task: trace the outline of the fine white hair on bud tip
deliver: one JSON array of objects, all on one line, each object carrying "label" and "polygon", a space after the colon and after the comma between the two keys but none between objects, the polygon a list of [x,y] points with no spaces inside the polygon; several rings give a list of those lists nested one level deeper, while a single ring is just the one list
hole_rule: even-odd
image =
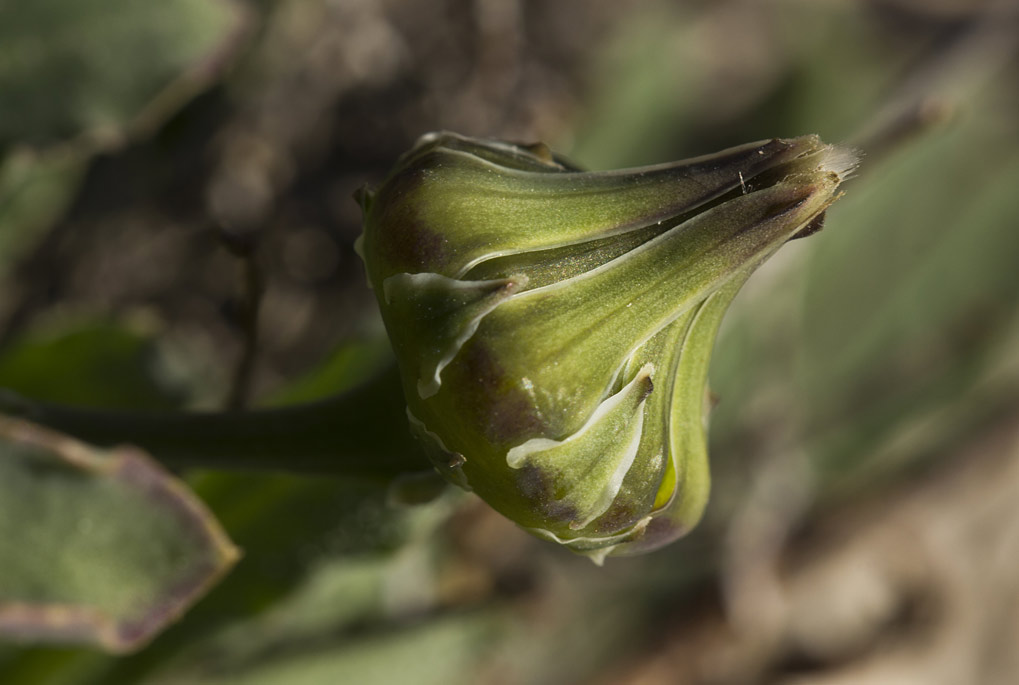
[{"label": "fine white hair on bud tip", "polygon": [[860,154],[858,150],[849,147],[837,145],[832,145],[825,148],[821,154],[821,159],[819,167],[822,171],[834,173],[838,176],[840,183],[851,177],[859,164]]}]

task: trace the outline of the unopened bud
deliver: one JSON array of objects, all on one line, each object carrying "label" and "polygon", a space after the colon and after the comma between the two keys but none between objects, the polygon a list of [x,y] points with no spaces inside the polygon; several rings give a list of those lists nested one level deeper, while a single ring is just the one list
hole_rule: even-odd
[{"label": "unopened bud", "polygon": [[570,167],[541,146],[522,146],[442,134],[425,135],[400,161],[378,190],[362,195],[365,227],[361,249],[402,372],[410,422],[440,474],[477,494],[528,531],[595,558],[651,550],[684,534],[701,518],[709,487],[706,440],[706,374],[718,325],[730,301],[751,272],[786,241],[814,229],[856,161],[851,151],[821,143],[815,136],[755,143],[676,163],[618,171],[585,173]]}]

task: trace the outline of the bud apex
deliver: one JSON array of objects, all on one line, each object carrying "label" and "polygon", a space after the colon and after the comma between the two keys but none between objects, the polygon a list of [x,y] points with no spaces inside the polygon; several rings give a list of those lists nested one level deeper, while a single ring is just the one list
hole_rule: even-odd
[{"label": "bud apex", "polygon": [[381,187],[360,197],[365,216],[361,250],[402,372],[411,426],[442,476],[477,493],[499,511],[533,533],[601,561],[608,554],[630,554],[654,549],[682,535],[700,519],[708,494],[705,385],[710,352],[724,311],[750,273],[787,240],[815,230],[857,158],[850,150],[822,144],[815,136],[755,143],[676,163],[610,172],[583,173],[561,161],[543,145],[521,146],[440,133],[426,135],[402,158]]}]

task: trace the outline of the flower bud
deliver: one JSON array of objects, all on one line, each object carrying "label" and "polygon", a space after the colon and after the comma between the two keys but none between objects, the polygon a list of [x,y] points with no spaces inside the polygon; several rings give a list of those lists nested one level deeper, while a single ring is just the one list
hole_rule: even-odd
[{"label": "flower bud", "polygon": [[376,191],[363,193],[364,231],[360,247],[401,370],[411,425],[440,474],[477,494],[528,531],[594,558],[652,550],[682,535],[700,519],[708,495],[706,374],[715,335],[726,308],[749,274],[787,240],[815,229],[856,160],[850,151],[821,143],[815,136],[755,143],[680,162],[620,171],[583,173],[557,158],[544,145],[522,146],[439,133],[423,136]]}]

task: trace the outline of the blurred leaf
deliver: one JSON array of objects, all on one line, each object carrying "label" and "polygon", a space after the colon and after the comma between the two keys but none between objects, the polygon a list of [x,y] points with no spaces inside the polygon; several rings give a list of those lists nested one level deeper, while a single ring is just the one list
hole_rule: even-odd
[{"label": "blurred leaf", "polygon": [[690,3],[646,2],[641,11],[628,14],[595,63],[593,93],[572,136],[571,158],[596,170],[660,162],[713,151],[754,140],[817,133],[825,140],[839,141],[855,133],[873,114],[925,45],[907,34],[897,35],[894,43],[875,42],[873,17],[856,3],[772,3],[708,4],[695,10]]},{"label": "blurred leaf", "polygon": [[446,507],[399,509],[386,506],[383,490],[333,479],[277,475],[200,472],[188,480],[244,553],[225,581],[139,653],[96,661],[90,651],[37,648],[11,654],[6,662],[0,644],[0,681],[70,684],[132,683],[148,679],[150,672],[175,672],[222,659],[243,660],[266,649],[328,635],[352,622],[376,620],[383,613],[382,575],[373,575],[389,565],[394,553],[412,536],[426,535]]},{"label": "blurred leaf", "polygon": [[[110,664],[110,670],[91,682],[136,682],[170,660],[187,664],[208,658],[209,651],[237,651],[236,643],[256,644],[245,637],[250,628],[263,646],[290,639],[289,633],[315,632],[316,617],[302,614],[304,606],[319,613],[332,629],[344,623],[343,614],[352,620],[378,613],[377,596],[360,597],[364,588],[357,569],[364,566],[381,567],[414,533],[413,520],[432,515],[422,509],[408,510],[386,506],[384,489],[339,479],[257,474],[200,472],[188,478],[191,485],[245,553],[226,583],[217,586],[203,601],[142,652]],[[301,588],[305,583],[332,590],[329,607],[293,599],[306,596]],[[286,609],[287,604],[300,605],[294,609]]]},{"label": "blurred leaf", "polygon": [[136,649],[187,609],[234,563],[238,553],[204,506],[181,484],[140,452],[125,447],[111,452],[97,452],[78,442],[22,421],[0,418],[0,634],[23,640],[91,643],[116,652]]},{"label": "blurred leaf", "polygon": [[[317,546],[290,556],[299,562],[300,573],[269,602],[263,600],[263,611],[234,611],[232,618],[200,640],[193,640],[164,666],[155,661],[158,674],[175,674],[175,679],[190,682],[197,672],[208,671],[212,663],[216,675],[245,671],[263,662],[268,654],[275,659],[342,643],[363,631],[389,631],[405,625],[409,618],[435,607],[439,595],[433,530],[445,521],[458,499],[449,497],[433,506],[398,511],[404,540],[396,550],[361,542],[358,549],[337,550]],[[232,580],[247,585],[242,588],[233,582],[223,591],[235,590],[241,598],[253,590],[242,563]],[[177,632],[194,635],[186,629],[190,615]],[[350,528],[352,522],[348,517],[340,524]],[[263,559],[261,573],[267,573]]]},{"label": "blurred leaf", "polygon": [[757,109],[747,112],[751,128],[762,123],[770,129],[758,128],[756,135],[798,135],[809,132],[820,134],[824,140],[838,141],[853,136],[875,116],[908,72],[923,58],[929,42],[906,31],[897,34],[894,41],[875,41],[879,24],[865,6],[854,3],[789,3],[781,20],[773,23],[788,61],[784,66],[787,70],[762,119],[762,112]]},{"label": "blurred leaf", "polygon": [[902,352],[916,359],[943,351],[947,357],[963,358],[948,348],[958,336],[981,335],[980,324],[993,325],[999,314],[1011,312],[1019,295],[1019,277],[1014,256],[1019,255],[1019,237],[1013,229],[1019,213],[1014,194],[1019,180],[1019,158],[992,121],[984,117],[971,117],[967,125],[918,144],[915,148],[874,170],[863,188],[853,189],[840,209],[839,228],[817,242],[806,284],[805,373],[834,402],[858,394],[852,390],[887,375],[889,363],[902,368]]},{"label": "blurred leaf", "polygon": [[381,618],[384,611],[386,569],[392,560],[386,555],[325,559],[312,566],[305,577],[293,590],[265,611],[247,620],[242,620],[196,645],[196,655],[188,654],[183,661],[193,663],[226,662],[237,664],[258,660],[263,653],[325,640],[359,622],[364,623]]},{"label": "blurred leaf", "polygon": [[61,150],[39,156],[24,149],[0,159],[0,277],[17,260],[33,248],[41,236],[65,209],[77,187],[84,168],[84,156]]},{"label": "blurred leaf", "polygon": [[177,407],[181,402],[161,382],[156,371],[157,354],[151,337],[114,322],[91,322],[48,331],[34,331],[17,340],[0,353],[0,387],[36,400],[93,407],[122,407],[160,409]]},{"label": "blurred leaf", "polygon": [[377,340],[357,340],[345,341],[336,348],[325,361],[300,378],[296,379],[272,395],[264,404],[270,406],[297,404],[318,400],[334,395],[365,381],[381,372],[385,367],[393,362],[393,354],[387,339]]},{"label": "blurred leaf", "polygon": [[5,683],[30,683],[34,685],[75,685],[89,681],[100,668],[111,658],[107,653],[91,648],[60,647],[48,645],[29,647],[0,643],[0,675]]},{"label": "blurred leaf", "polygon": [[410,627],[347,640],[328,640],[318,644],[311,644],[297,653],[269,654],[257,659],[246,668],[221,670],[214,664],[200,672],[185,674],[174,673],[163,679],[156,677],[152,683],[188,682],[197,685],[225,684],[248,685],[286,683],[290,685],[318,685],[322,683],[357,683],[361,685],[390,685],[394,683],[413,683],[417,685],[454,685],[480,682],[478,672],[484,662],[496,649],[500,632],[499,615],[493,611],[434,619]]},{"label": "blurred leaf", "polygon": [[696,92],[706,76],[696,68],[696,61],[691,54],[695,48],[694,41],[681,39],[676,34],[688,38],[696,32],[689,29],[690,13],[676,4],[651,3],[650,11],[636,13],[620,27],[618,34],[601,54],[598,66],[598,88],[587,105],[570,153],[571,158],[583,166],[596,170],[670,161],[668,146],[682,136],[696,105]]},{"label": "blurred leaf", "polygon": [[[894,428],[942,406],[957,408],[941,422],[962,421],[965,413],[959,403],[1000,347],[1016,349],[1019,340],[1006,338],[1019,302],[1019,272],[1016,268],[1019,240],[1014,228],[1019,218],[1014,192],[1019,182],[1019,162],[1012,123],[981,112],[979,102],[969,116],[949,132],[926,140],[879,167],[842,209],[839,231],[818,242],[806,273],[802,349],[798,371],[806,394],[809,426],[813,432],[836,430],[816,459],[839,473],[867,466],[867,458]],[[837,433],[850,429],[854,437],[838,445]]]},{"label": "blurred leaf", "polygon": [[223,57],[225,41],[237,31],[244,15],[239,4],[218,0],[168,0],[160,3],[143,0],[35,0],[0,3],[0,150],[16,141],[36,145],[74,137],[83,132],[119,134],[124,126],[138,118],[144,108],[187,69],[178,89],[190,81],[207,80]]},{"label": "blurred leaf", "polygon": [[[1014,190],[1019,180],[1015,130],[997,91],[991,90],[970,101],[968,111],[948,129],[937,130],[882,159],[864,159],[860,179],[850,184],[821,234],[784,247],[777,260],[752,278],[731,309],[712,368],[712,387],[723,399],[711,420],[719,444],[713,463],[720,466],[729,455],[761,450],[758,436],[777,436],[806,446],[821,488],[878,482],[906,474],[905,467],[933,456],[928,441],[910,440],[913,450],[904,450],[905,436],[919,425],[936,425],[941,436],[978,428],[981,416],[988,417],[1001,408],[989,395],[971,392],[985,377],[985,368],[1005,351],[1016,348],[1014,321],[1019,298],[1019,273],[1014,266],[1019,244],[1014,228],[1019,217]],[[895,450],[896,461],[886,459]]]}]

